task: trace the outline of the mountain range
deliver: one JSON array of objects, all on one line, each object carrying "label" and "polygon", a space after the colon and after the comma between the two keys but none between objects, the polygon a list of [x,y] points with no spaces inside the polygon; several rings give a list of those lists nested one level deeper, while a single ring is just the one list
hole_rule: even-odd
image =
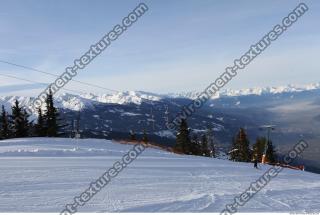
[{"label": "mountain range", "polygon": [[[188,119],[188,123],[191,128],[192,136],[198,136],[205,132],[208,127],[212,127],[215,132],[216,143],[219,150],[228,151],[231,145],[232,139],[240,127],[246,128],[252,145],[257,137],[266,135],[266,131],[260,129],[262,125],[270,124],[275,125],[275,129],[270,135],[279,153],[284,153],[302,138],[310,144],[300,161],[306,163],[310,171],[319,171],[320,163],[320,83],[300,87],[292,85],[281,87],[270,87],[239,90],[223,90],[217,94],[200,109]],[[180,111],[183,106],[189,104],[192,99],[196,98],[199,92],[193,92],[158,94],[139,91],[129,91],[109,94],[94,94],[90,93],[81,95],[63,94],[55,96],[55,104],[60,110],[61,117],[69,126],[65,127],[65,132],[68,136],[73,129],[74,121],[80,116],[80,129],[83,137],[90,137],[112,139],[121,139],[129,137],[129,132],[134,131],[139,138],[145,130],[152,141],[169,146],[175,145],[175,132],[166,128],[166,122],[173,119]],[[33,98],[16,96],[0,97],[0,105],[4,105],[8,111],[16,98],[24,106],[30,105]],[[36,119],[36,112],[31,118]]]}]

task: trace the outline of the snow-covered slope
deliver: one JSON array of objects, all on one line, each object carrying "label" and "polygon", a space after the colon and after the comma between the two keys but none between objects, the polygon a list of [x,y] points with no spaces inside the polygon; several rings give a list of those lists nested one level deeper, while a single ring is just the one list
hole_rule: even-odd
[{"label": "snow-covered slope", "polygon": [[[177,155],[155,149],[147,149],[141,156],[115,178],[98,194],[83,207],[79,208],[79,212],[220,212],[225,205],[233,202],[233,198],[248,188],[250,184],[262,175],[269,166],[262,166],[260,170],[254,169],[251,164],[239,163],[222,160],[199,157]],[[91,182],[95,180],[124,155],[133,146],[120,144],[105,140],[86,140],[31,138],[0,141],[0,212],[60,212],[66,204],[72,202],[73,198],[85,190]],[[320,175],[294,170],[285,170],[243,207],[238,211],[243,212],[304,212],[314,210],[320,211]]]}]

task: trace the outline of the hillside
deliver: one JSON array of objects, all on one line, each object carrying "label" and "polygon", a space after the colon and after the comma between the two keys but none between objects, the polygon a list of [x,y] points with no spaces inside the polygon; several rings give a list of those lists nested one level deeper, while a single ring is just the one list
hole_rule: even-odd
[{"label": "hillside", "polygon": [[[194,133],[200,136],[209,126],[213,128],[217,147],[224,152],[229,151],[232,139],[241,127],[246,128],[252,146],[258,136],[265,136],[266,132],[259,129],[260,125],[271,124],[276,125],[276,129],[272,132],[271,137],[278,153],[283,154],[300,139],[305,139],[311,146],[303,155],[297,164],[306,166],[306,170],[320,173],[320,144],[320,135],[318,129],[320,125],[320,84],[311,84],[302,87],[292,86],[257,88],[238,90],[223,90],[188,119],[188,124]],[[63,94],[55,96],[55,104],[60,110],[62,121],[69,126],[64,127],[65,137],[69,137],[73,129],[72,125],[79,115],[78,109],[81,109],[80,116],[80,128],[82,137],[91,138],[124,139],[128,138],[130,130],[135,131],[139,139],[145,129],[150,140],[164,145],[171,146],[175,143],[175,132],[169,130],[166,126],[166,121],[171,120],[181,111],[182,107],[190,104],[192,98],[196,98],[197,92],[162,95],[138,91],[131,91],[108,94],[95,95],[90,93],[82,95]],[[0,98],[0,105],[4,105],[9,112],[12,105],[17,98],[23,106],[31,103],[31,97],[7,96]]]},{"label": "hillside", "polygon": [[[172,154],[168,152],[148,148],[141,156],[115,178],[98,194],[84,206],[80,208],[78,212],[220,212],[225,205],[233,202],[233,198],[248,188],[250,184],[262,175],[269,166],[262,166],[260,170],[253,169],[252,164],[238,163],[223,160]],[[0,141],[0,200],[0,212],[60,212],[66,204],[72,202],[73,198],[85,190],[91,182],[95,180],[134,146],[121,144],[107,140],[87,139],[80,140],[52,138],[25,138]],[[239,212],[304,212],[312,210],[320,211],[320,175],[311,173],[286,169],[250,201],[244,207],[240,208]]]}]

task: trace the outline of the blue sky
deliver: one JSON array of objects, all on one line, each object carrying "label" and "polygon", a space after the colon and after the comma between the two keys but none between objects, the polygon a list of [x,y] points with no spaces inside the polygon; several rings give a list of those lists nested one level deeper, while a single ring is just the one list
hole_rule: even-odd
[{"label": "blue sky", "polygon": [[[297,5],[300,1],[287,0],[281,1],[258,1],[176,0],[144,1],[150,10],[113,43],[106,51],[93,61],[85,70],[81,71],[75,79],[118,90],[140,90],[160,93],[196,90],[201,91],[221,74],[227,66],[232,65],[233,60],[240,57],[253,44],[257,42]],[[59,75],[87,50],[126,16],[140,1],[116,1],[98,0],[72,1],[1,0],[0,15],[0,59],[32,67]],[[225,87],[235,89],[292,84],[303,84],[319,82],[319,69],[320,31],[319,27],[320,13],[320,3],[316,1],[304,1],[309,7],[309,11],[232,81]],[[42,84],[31,85],[25,81],[0,77],[0,95],[19,94],[36,94],[44,88]],[[0,63],[0,74],[8,74],[43,83],[55,81],[53,77],[6,65]],[[69,82],[67,88],[86,92],[109,93],[106,91]]]}]

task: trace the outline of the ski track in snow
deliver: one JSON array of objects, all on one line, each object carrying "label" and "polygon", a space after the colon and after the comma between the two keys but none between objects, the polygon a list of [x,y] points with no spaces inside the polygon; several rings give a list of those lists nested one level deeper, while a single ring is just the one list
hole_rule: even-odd
[{"label": "ski track in snow", "polygon": [[[176,155],[170,153],[149,148],[135,161],[83,207],[79,207],[79,212],[220,212],[226,204],[233,203],[233,199],[244,191],[270,167],[262,165],[262,170],[255,170],[252,164],[238,163],[222,160],[199,157]],[[0,212],[60,212],[67,203],[71,203],[76,195],[77,196],[87,188],[91,182],[95,180],[124,155],[133,146],[119,144],[104,140],[83,140],[35,138],[0,141]],[[310,210],[320,211],[320,175],[311,173],[286,169],[243,207],[239,207],[239,212],[304,212]]]}]

